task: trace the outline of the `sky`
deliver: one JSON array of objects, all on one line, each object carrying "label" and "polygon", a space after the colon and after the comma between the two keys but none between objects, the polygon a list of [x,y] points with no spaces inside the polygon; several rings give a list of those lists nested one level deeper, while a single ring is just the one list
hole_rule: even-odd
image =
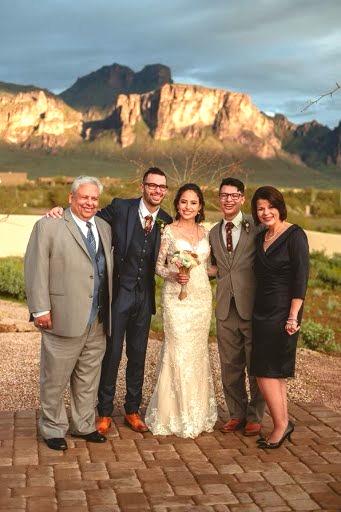
[{"label": "sky", "polygon": [[314,119],[331,127],[336,126],[341,119],[341,89],[301,113],[306,102],[334,89],[337,82],[341,85],[341,0],[221,0],[174,0],[167,2],[150,0],[1,0],[0,23],[0,81],[22,84],[32,84],[59,93],[72,85],[78,77],[115,62],[139,71],[147,64],[161,63],[170,66],[174,82],[197,84],[248,93],[259,109],[270,114],[282,113],[296,124]]}]

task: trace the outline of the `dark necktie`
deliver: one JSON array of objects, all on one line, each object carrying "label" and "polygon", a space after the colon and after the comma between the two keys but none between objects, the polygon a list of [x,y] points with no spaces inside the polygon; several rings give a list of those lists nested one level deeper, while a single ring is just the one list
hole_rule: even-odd
[{"label": "dark necktie", "polygon": [[87,238],[87,240],[96,255],[96,243],[94,235],[92,229],[92,225],[90,222],[86,222],[86,225],[88,229]]},{"label": "dark necktie", "polygon": [[148,215],[144,217],[145,221],[145,228],[144,226],[145,235],[148,235],[152,229],[153,216],[152,215]]},{"label": "dark necktie", "polygon": [[227,250],[229,253],[233,252],[233,245],[232,234],[232,230],[234,226],[233,222],[227,222],[225,227],[226,231],[226,246]]}]

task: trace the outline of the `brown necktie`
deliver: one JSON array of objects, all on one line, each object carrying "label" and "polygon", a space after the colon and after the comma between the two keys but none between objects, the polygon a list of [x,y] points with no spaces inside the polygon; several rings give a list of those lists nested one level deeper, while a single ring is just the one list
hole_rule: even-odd
[{"label": "brown necktie", "polygon": [[227,222],[225,227],[226,231],[226,246],[227,250],[229,253],[233,252],[233,245],[232,234],[232,230],[234,226],[233,222]]},{"label": "brown necktie", "polygon": [[152,229],[153,216],[152,215],[148,215],[144,217],[145,221],[145,228],[144,226],[145,235],[148,235]]}]

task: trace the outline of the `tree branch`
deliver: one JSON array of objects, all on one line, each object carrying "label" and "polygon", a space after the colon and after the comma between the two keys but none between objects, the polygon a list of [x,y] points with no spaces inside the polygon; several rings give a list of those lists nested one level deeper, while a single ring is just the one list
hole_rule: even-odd
[{"label": "tree branch", "polygon": [[336,82],[336,85],[334,89],[330,91],[320,95],[317,99],[313,100],[309,100],[306,105],[302,108],[301,112],[303,112],[309,109],[313,104],[317,104],[321,99],[327,96],[328,96],[332,97],[334,93],[340,89],[341,89],[340,83]]}]

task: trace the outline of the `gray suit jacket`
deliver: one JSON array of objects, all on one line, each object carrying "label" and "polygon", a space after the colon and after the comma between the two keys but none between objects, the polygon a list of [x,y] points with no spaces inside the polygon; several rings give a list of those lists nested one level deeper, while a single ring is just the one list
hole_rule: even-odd
[{"label": "gray suit jacket", "polygon": [[210,232],[210,241],[213,259],[218,267],[217,282],[216,311],[216,318],[223,321],[227,319],[229,312],[231,297],[234,296],[237,309],[240,317],[246,320],[251,319],[254,302],[255,290],[254,262],[255,252],[255,238],[260,229],[254,226],[252,218],[243,214],[243,222],[247,221],[250,225],[247,231],[243,225],[242,227],[239,241],[233,255],[233,258],[229,259],[228,255],[221,236],[221,229],[222,221],[215,225]]},{"label": "gray suit jacket", "polygon": [[[25,281],[28,306],[30,313],[51,310],[52,320],[52,328],[50,332],[59,336],[70,337],[77,337],[84,334],[91,310],[94,281],[92,260],[79,230],[72,218],[70,210],[66,209],[62,219],[41,218],[34,226],[25,255]],[[112,256],[111,227],[102,219],[95,217],[96,226],[103,245],[106,263],[109,295],[107,304],[109,320],[107,328],[110,335],[111,318],[110,320],[111,309],[113,260]]]}]

